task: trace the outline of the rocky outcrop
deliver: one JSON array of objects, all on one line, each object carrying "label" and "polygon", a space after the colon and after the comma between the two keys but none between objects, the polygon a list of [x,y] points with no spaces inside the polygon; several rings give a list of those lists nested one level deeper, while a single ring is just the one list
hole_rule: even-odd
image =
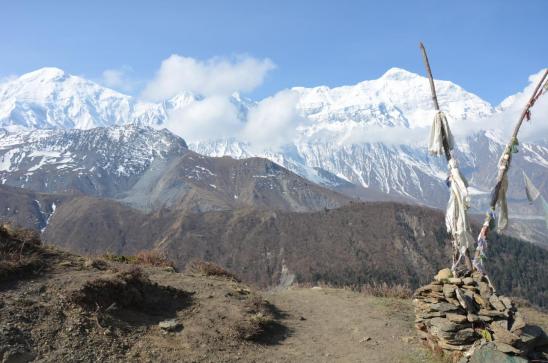
[{"label": "rocky outcrop", "polygon": [[452,357],[454,361],[465,362],[477,361],[479,355],[487,354],[543,358],[548,347],[548,338],[541,328],[527,324],[510,298],[497,294],[486,277],[476,272],[463,278],[453,278],[450,269],[442,269],[431,283],[416,290],[413,301],[416,315],[416,327],[420,338],[434,351]]}]

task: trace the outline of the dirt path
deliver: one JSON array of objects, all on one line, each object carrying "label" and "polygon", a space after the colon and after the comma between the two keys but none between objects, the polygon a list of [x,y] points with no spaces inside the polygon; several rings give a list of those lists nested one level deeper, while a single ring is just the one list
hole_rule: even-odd
[{"label": "dirt path", "polygon": [[320,288],[293,288],[269,293],[265,297],[280,309],[283,315],[282,322],[288,329],[288,337],[276,345],[270,346],[260,353],[260,361],[275,362],[429,362],[433,361],[429,353],[421,347],[414,336],[413,327],[414,316],[410,301],[370,297],[344,290]]}]

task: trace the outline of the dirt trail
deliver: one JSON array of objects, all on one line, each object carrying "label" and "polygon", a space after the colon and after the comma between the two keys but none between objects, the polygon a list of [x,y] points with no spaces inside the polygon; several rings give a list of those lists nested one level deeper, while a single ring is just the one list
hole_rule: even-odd
[{"label": "dirt trail", "polygon": [[421,347],[413,332],[414,316],[410,301],[384,298],[371,297],[345,290],[324,288],[293,288],[269,293],[264,296],[279,309],[283,315],[282,322],[288,329],[288,336],[277,344],[270,346],[258,354],[262,356],[260,360],[270,362],[432,362],[435,361],[427,351]]}]

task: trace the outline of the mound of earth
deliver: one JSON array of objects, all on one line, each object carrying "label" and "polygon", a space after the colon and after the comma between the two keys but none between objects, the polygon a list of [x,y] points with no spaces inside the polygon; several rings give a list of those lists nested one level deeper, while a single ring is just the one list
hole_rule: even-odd
[{"label": "mound of earth", "polygon": [[284,337],[287,331],[278,321],[278,312],[257,292],[232,278],[220,275],[181,274],[170,268],[140,266],[101,259],[89,259],[42,246],[33,234],[26,235],[0,228],[0,362],[53,361],[234,361],[239,356],[259,345],[272,344]]}]

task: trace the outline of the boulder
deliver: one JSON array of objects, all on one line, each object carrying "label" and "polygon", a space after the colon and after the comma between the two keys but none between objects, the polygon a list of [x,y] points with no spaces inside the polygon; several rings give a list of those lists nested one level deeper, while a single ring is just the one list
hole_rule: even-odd
[{"label": "boulder", "polygon": [[161,321],[158,325],[160,329],[165,330],[163,331],[171,332],[180,330],[182,328],[182,324],[178,322],[174,319],[170,319],[170,320]]},{"label": "boulder", "polygon": [[517,347],[523,349],[521,350],[527,351],[543,345],[548,345],[548,337],[540,327],[533,325],[527,325],[521,329],[521,333],[519,337],[519,341],[516,345]]},{"label": "boulder", "polygon": [[452,277],[453,277],[451,270],[449,268],[445,268],[445,269],[440,270],[436,276],[434,278],[436,281],[441,282],[447,280]]},{"label": "boulder", "polygon": [[513,323],[511,327],[511,332],[514,332],[525,327],[526,325],[526,323],[522,316],[519,312],[516,312],[514,315],[514,319]]},{"label": "boulder", "polygon": [[494,340],[503,343],[511,345],[513,345],[521,338],[516,335],[512,333],[496,322],[494,322],[490,324],[491,329],[493,332],[493,336]]},{"label": "boulder", "polygon": [[488,362],[507,363],[526,363],[529,361],[521,357],[516,356],[512,356],[499,351],[494,343],[488,343],[476,350],[474,352],[470,358],[469,363],[484,363]]}]

